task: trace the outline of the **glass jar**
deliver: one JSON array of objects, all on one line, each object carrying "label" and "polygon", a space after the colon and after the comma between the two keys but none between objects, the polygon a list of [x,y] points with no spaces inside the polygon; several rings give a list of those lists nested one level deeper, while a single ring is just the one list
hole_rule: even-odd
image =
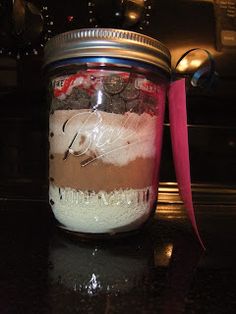
[{"label": "glass jar", "polygon": [[49,155],[49,199],[52,210],[59,226],[78,235],[99,237],[124,234],[140,229],[154,213],[156,208],[158,184],[166,90],[169,82],[170,72],[170,55],[168,49],[155,39],[130,31],[100,28],[76,30],[58,35],[49,41],[45,49],[45,62],[44,67],[49,80],[50,98],[49,135],[50,150]]}]

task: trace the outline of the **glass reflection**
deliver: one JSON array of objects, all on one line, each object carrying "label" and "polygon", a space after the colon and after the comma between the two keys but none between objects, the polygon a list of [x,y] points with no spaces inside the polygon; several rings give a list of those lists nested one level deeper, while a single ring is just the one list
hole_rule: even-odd
[{"label": "glass reflection", "polygon": [[77,291],[85,295],[95,295],[101,292],[113,293],[122,292],[126,292],[142,284],[143,280],[148,277],[149,268],[153,262],[151,246],[144,245],[143,241],[139,242],[135,242],[125,244],[124,242],[97,244],[93,244],[77,242],[67,238],[60,234],[56,234],[52,240],[49,259],[53,266],[50,272],[50,277],[53,283],[62,286],[70,291]]},{"label": "glass reflection", "polygon": [[158,247],[158,248],[154,250],[154,262],[156,267],[168,267],[172,254],[173,248],[173,244],[171,243],[166,243],[168,244],[164,244],[163,247]]},{"label": "glass reflection", "polygon": [[52,313],[65,313],[64,309],[68,307],[67,313],[75,313],[79,307],[79,313],[126,313],[151,313],[176,314],[183,313],[187,297],[195,270],[203,251],[190,233],[182,234],[178,231],[171,235],[158,228],[150,233],[142,234],[134,238],[98,243],[79,242],[78,239],[69,238],[61,233],[55,233],[51,240],[49,258],[51,266],[49,270],[50,287],[49,291],[50,301],[53,310]]}]

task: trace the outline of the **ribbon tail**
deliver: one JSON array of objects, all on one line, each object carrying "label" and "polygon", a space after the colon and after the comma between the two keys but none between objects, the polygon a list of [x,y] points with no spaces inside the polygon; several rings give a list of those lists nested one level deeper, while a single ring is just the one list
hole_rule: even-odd
[{"label": "ribbon tail", "polygon": [[178,183],[180,195],[183,201],[187,211],[188,216],[190,220],[194,231],[203,249],[205,249],[203,242],[199,233],[196,221],[195,216],[192,198],[189,155],[188,140],[187,122],[186,101],[185,79],[181,79],[171,83],[170,86],[168,95],[169,101],[169,114],[170,128],[172,147],[173,157],[177,181]]}]

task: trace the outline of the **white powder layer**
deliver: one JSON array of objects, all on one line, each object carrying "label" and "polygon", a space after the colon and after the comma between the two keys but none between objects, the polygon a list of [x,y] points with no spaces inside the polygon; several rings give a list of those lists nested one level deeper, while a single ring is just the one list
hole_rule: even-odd
[{"label": "white powder layer", "polygon": [[109,193],[102,191],[98,193],[92,192],[77,191],[70,188],[59,188],[51,184],[49,191],[49,197],[53,202],[52,209],[56,219],[67,229],[73,231],[87,233],[112,233],[130,231],[136,229],[148,219],[156,196],[152,187],[148,187],[144,189],[137,189],[117,190]]},{"label": "white powder layer", "polygon": [[70,147],[70,153],[79,155],[88,154],[92,155],[106,163],[111,163],[118,166],[125,165],[139,157],[144,158],[154,157],[156,153],[156,129],[159,117],[150,115],[146,113],[139,115],[135,113],[128,112],[123,115],[119,114],[108,113],[100,111],[91,111],[80,109],[82,110],[57,110],[50,117],[50,153],[64,154]]}]

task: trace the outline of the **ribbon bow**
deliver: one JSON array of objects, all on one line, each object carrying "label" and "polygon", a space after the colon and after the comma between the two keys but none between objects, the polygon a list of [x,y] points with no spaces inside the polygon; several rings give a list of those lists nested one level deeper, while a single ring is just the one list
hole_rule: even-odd
[{"label": "ribbon bow", "polygon": [[[217,76],[215,69],[215,62],[212,56],[206,49],[194,48],[189,50],[181,56],[176,65],[172,78],[168,93],[169,105],[169,116],[171,137],[173,156],[175,169],[180,195],[183,201],[194,231],[203,249],[206,249],[199,233],[195,217],[195,213],[192,199],[190,169],[189,152],[188,137],[187,122],[186,99],[186,79],[189,79],[192,86],[195,87],[210,88],[213,84]],[[201,50],[207,54],[208,60],[208,64],[200,67],[192,74],[179,74],[176,70],[178,66],[184,58],[192,52],[197,50]]]}]

